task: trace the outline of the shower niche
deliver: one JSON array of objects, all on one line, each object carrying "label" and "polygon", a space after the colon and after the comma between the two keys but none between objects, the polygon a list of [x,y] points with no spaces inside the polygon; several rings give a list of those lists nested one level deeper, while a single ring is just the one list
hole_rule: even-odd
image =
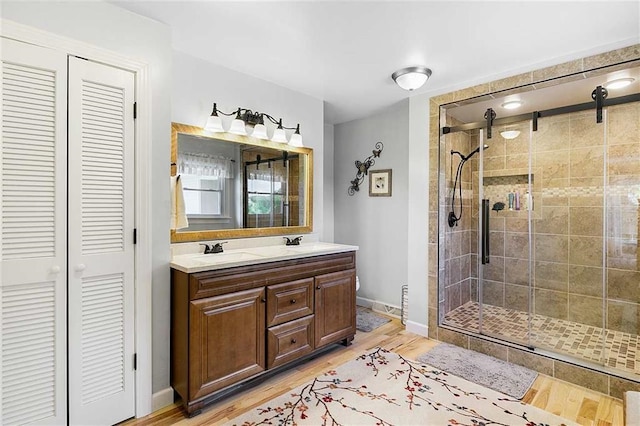
[{"label": "shower niche", "polygon": [[[544,355],[640,382],[640,255],[638,234],[640,229],[640,59],[612,67],[577,73],[557,79],[442,105],[439,112],[440,136],[438,143],[438,245],[437,326]],[[619,89],[607,84],[623,79],[631,84]],[[515,100],[520,106],[517,110],[504,108]]]}]

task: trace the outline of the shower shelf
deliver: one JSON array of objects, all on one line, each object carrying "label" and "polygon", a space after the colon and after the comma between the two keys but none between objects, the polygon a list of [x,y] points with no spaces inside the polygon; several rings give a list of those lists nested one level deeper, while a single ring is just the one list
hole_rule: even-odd
[{"label": "shower shelf", "polygon": [[[484,172],[483,185],[484,198],[489,199],[492,205],[497,202],[501,202],[505,204],[505,209],[500,211],[491,211],[491,215],[501,217],[524,218],[528,214],[528,210],[524,208],[526,202],[524,199],[526,193],[529,189],[529,173],[527,168],[515,169],[491,170]],[[535,200],[533,204],[533,213],[535,218],[539,218],[539,202],[542,198],[537,196],[540,192],[539,183],[540,179],[536,179],[536,173],[539,170],[532,170],[531,179],[532,199]],[[508,210],[508,193],[518,191],[521,198],[522,210]],[[478,173],[474,172],[474,181],[477,181]],[[474,216],[477,216],[477,210],[474,206]]]}]

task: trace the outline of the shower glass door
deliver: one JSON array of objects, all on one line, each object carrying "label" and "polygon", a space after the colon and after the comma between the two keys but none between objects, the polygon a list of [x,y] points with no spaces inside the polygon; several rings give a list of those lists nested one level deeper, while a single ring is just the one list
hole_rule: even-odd
[{"label": "shower glass door", "polygon": [[533,147],[532,151],[536,172],[535,177],[540,179],[540,186],[534,193],[534,217],[532,221],[532,235],[534,243],[532,323],[532,342],[535,347],[568,355],[599,364],[603,363],[606,308],[604,300],[606,276],[606,223],[605,219],[607,186],[607,118],[605,109],[602,122],[597,124],[595,109],[552,116],[538,120],[538,129],[532,136]]},{"label": "shower glass door", "polygon": [[535,192],[535,177],[531,155],[531,122],[519,122],[508,126],[492,128],[491,139],[485,129],[479,131],[479,154],[476,159],[477,165],[473,164],[475,185],[473,189],[474,209],[474,226],[477,230],[477,262],[478,304],[480,323],[480,333],[530,347],[531,343],[532,279],[531,272],[533,261],[533,242],[531,236],[531,225],[534,212],[532,200]]}]

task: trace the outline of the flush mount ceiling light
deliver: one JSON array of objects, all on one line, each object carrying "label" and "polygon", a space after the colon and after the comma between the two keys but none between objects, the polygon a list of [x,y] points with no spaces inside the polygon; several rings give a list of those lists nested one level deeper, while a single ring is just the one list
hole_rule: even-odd
[{"label": "flush mount ceiling light", "polygon": [[634,82],[636,80],[633,78],[630,77],[626,78],[621,78],[613,80],[607,82],[603,85],[606,89],[610,90],[612,89],[614,90],[626,87],[627,86]]},{"label": "flush mount ceiling light", "polygon": [[503,130],[505,131],[501,131],[500,134],[504,139],[508,139],[508,140],[517,138],[520,134],[521,132],[518,130]]},{"label": "flush mount ceiling light", "polygon": [[[299,124],[295,127],[286,127],[282,125],[282,119],[277,120],[267,113],[255,112],[245,108],[239,108],[235,111],[231,113],[226,113],[217,109],[217,104],[213,103],[213,110],[206,123],[204,129],[210,132],[219,133],[227,132],[239,135],[247,136],[247,126],[253,129],[251,136],[259,139],[288,144],[295,147],[303,147]],[[225,130],[223,126],[222,120],[219,114],[227,116],[235,115],[229,130]],[[267,128],[264,123],[265,118],[272,123],[277,126],[271,138],[268,137]],[[285,130],[294,130],[288,142]]]},{"label": "flush mount ceiling light", "polygon": [[401,88],[410,91],[418,89],[428,80],[432,73],[431,69],[424,67],[407,67],[394,72],[391,77]]},{"label": "flush mount ceiling light", "polygon": [[501,104],[502,107],[509,110],[516,109],[522,106],[523,104],[523,102],[519,100],[511,100],[513,101],[508,101]]}]

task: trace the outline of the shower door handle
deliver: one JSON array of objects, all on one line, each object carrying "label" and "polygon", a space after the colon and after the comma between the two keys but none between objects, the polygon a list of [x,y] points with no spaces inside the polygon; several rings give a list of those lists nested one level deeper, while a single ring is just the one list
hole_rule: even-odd
[{"label": "shower door handle", "polygon": [[490,250],[489,237],[489,199],[482,199],[482,208],[481,223],[482,231],[481,254],[481,259],[483,265],[489,263]]}]

